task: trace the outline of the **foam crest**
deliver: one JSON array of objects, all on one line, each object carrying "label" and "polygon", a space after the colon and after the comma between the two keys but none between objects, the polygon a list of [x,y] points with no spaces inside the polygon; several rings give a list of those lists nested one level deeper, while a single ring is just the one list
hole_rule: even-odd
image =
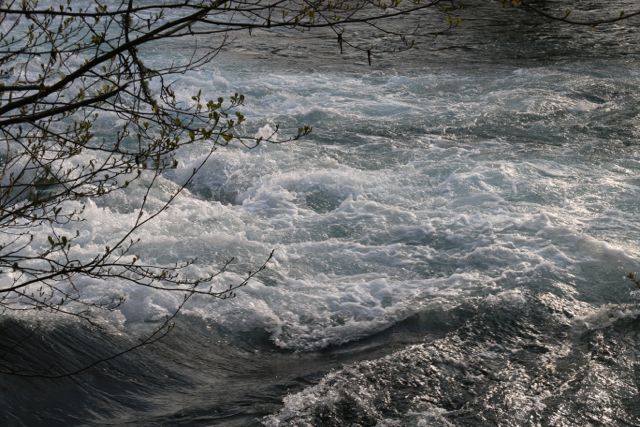
[{"label": "foam crest", "polygon": [[[588,330],[582,329],[576,315],[590,315],[594,311],[587,305],[548,293],[534,295],[527,291],[509,291],[475,301],[469,300],[460,310],[470,310],[475,314],[460,327],[441,338],[406,348],[383,358],[351,364],[329,373],[316,385],[286,397],[281,411],[262,420],[265,426],[295,426],[364,424],[389,426],[490,424],[521,425],[523,418],[538,424],[570,424],[618,422],[633,423],[637,416],[626,404],[636,394],[633,380],[627,376],[634,370],[627,357],[636,347],[630,338],[634,333],[633,321],[616,314],[609,324],[600,324]],[[610,351],[615,351],[615,357],[604,356]],[[613,314],[610,307],[602,311]]]}]

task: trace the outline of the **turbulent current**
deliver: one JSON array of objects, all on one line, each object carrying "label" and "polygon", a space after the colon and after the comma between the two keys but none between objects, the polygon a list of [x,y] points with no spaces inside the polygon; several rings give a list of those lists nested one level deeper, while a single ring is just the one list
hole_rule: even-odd
[{"label": "turbulent current", "polygon": [[[200,89],[214,97],[244,93],[250,132],[283,139],[304,123],[313,126],[312,134],[296,142],[219,149],[170,209],[146,227],[138,255],[162,265],[197,256],[196,270],[214,270],[231,257],[237,260],[220,279],[221,286],[238,282],[275,250],[270,266],[228,301],[194,298],[182,310],[175,329],[162,340],[71,378],[55,380],[0,377],[0,424],[7,425],[440,426],[479,425],[631,426],[640,424],[640,306],[626,273],[640,271],[640,113],[637,20],[595,29],[551,23],[488,1],[464,9],[462,25],[447,35],[421,41],[413,51],[374,56],[371,67],[359,51],[340,55],[334,38],[290,33],[239,36],[209,65],[178,81],[178,96],[189,97]],[[175,309],[182,299],[115,281],[108,285],[88,279],[77,283],[92,299],[121,294],[127,301],[95,330],[64,318],[26,313],[3,320],[3,336],[20,347],[31,366],[73,368],[120,351],[138,334]],[[91,253],[128,228],[144,188],[141,184],[88,205],[77,250]],[[151,202],[160,203],[206,154],[203,147],[191,147],[179,153],[180,168],[165,175]],[[163,46],[145,52],[150,61],[170,61]]]}]

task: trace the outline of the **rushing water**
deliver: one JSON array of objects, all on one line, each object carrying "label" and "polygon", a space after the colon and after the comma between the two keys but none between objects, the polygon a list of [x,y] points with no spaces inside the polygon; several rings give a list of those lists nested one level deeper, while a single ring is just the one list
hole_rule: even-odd
[{"label": "rushing water", "polygon": [[[207,68],[182,77],[177,95],[187,97],[201,88],[215,96],[241,92],[248,98],[245,111],[258,135],[267,135],[279,124],[282,134],[305,123],[314,126],[312,135],[296,143],[219,150],[170,210],[147,227],[139,255],[163,264],[195,256],[202,271],[235,256],[240,261],[221,279],[226,283],[241,280],[246,270],[261,264],[273,248],[276,252],[270,267],[230,300],[194,299],[184,308],[175,330],[161,341],[72,378],[51,381],[4,377],[0,379],[2,425],[251,425],[340,426],[353,424],[386,426],[513,425],[640,425],[639,366],[640,310],[624,273],[640,270],[640,126],[638,32],[631,22],[599,29],[564,27],[481,2],[463,12],[463,26],[408,53],[375,57],[370,68],[361,53],[338,55],[335,39],[280,34],[241,36]],[[88,280],[79,284],[88,296],[123,295],[128,299],[99,332],[70,321],[27,315],[3,322],[6,342],[19,342],[30,366],[76,366],[113,353],[128,344],[128,337],[175,309],[181,297],[151,292],[114,281],[108,286]],[[133,188],[89,206],[77,249],[91,253],[127,227],[142,188]],[[155,197],[159,201],[186,176],[179,169],[166,175]],[[196,147],[179,153],[186,172],[206,154]],[[165,61],[164,48],[146,52],[150,60]]]}]

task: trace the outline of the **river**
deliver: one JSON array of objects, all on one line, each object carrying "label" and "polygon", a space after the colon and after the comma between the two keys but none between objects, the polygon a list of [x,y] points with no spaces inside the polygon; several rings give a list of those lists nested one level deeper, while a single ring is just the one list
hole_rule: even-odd
[{"label": "river", "polygon": [[[1,377],[3,425],[270,426],[325,426],[600,425],[640,425],[639,381],[640,311],[633,285],[623,276],[640,269],[639,33],[633,21],[595,28],[552,23],[490,2],[471,2],[461,13],[462,24],[445,35],[420,40],[415,50],[373,55],[371,67],[364,53],[347,49],[341,56],[335,38],[316,33],[269,32],[239,35],[213,62],[177,81],[178,97],[202,91],[213,96],[244,93],[250,132],[267,136],[279,125],[278,139],[307,123],[313,133],[297,142],[219,149],[167,212],[145,227],[139,255],[163,265],[195,256],[203,270],[234,256],[238,261],[219,280],[233,284],[275,250],[270,266],[228,301],[194,297],[182,310],[175,329],[163,340],[71,378],[54,381]],[[104,316],[105,327],[97,331],[69,320],[22,314],[4,322],[4,333],[23,344],[34,366],[74,366],[118,351],[136,334],[176,308],[181,299],[115,281],[108,286],[88,280],[79,284],[87,296],[122,295],[128,300],[119,310]],[[143,186],[89,204],[77,244],[89,253],[128,227]],[[180,169],[166,173],[155,196],[160,201],[206,153],[202,146],[179,152]],[[152,46],[144,53],[150,61],[168,61],[167,46]],[[442,26],[442,16],[435,16],[421,25]]]}]

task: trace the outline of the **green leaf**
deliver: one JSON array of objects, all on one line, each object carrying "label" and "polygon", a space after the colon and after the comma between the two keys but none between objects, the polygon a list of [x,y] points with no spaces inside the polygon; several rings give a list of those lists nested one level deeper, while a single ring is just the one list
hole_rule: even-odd
[{"label": "green leaf", "polygon": [[96,34],[91,37],[91,43],[94,44],[101,44],[104,40],[104,35],[100,35]]}]

